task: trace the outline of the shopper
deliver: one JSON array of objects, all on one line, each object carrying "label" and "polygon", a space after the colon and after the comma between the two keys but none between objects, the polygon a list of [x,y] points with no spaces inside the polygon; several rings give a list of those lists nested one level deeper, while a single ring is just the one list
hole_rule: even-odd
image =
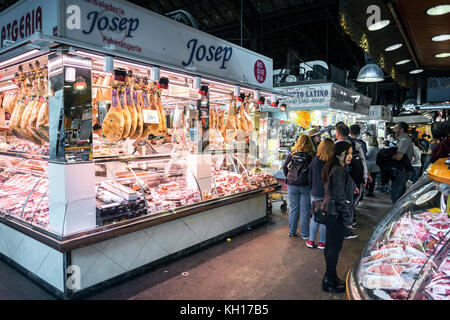
[{"label": "shopper", "polygon": [[321,138],[321,132],[319,130],[315,129],[311,129],[308,134],[311,139],[315,149],[316,152],[319,144],[320,144]]},{"label": "shopper", "polygon": [[337,141],[334,147],[332,156],[324,167],[322,171],[321,177],[325,187],[324,211],[327,213],[326,218],[326,243],[324,252],[326,267],[326,272],[322,282],[322,290],[336,293],[345,291],[345,283],[337,277],[336,269],[346,230],[352,225],[351,202],[353,198],[354,188],[352,179],[345,167],[351,164],[352,156],[352,145],[347,141]]},{"label": "shopper", "polygon": [[288,190],[289,202],[290,209],[289,216],[289,237],[297,237],[297,228],[300,214],[300,232],[303,240],[309,240],[309,225],[311,205],[310,195],[311,189],[308,183],[309,173],[309,167],[314,155],[314,147],[310,137],[306,135],[301,135],[298,139],[292,151],[288,156],[283,166],[283,170],[286,177],[286,181]]},{"label": "shopper", "polygon": [[374,196],[374,191],[376,180],[377,175],[380,171],[380,169],[377,165],[376,162],[376,158],[379,151],[377,138],[373,137],[369,137],[369,143],[366,161],[367,161],[367,164],[368,170],[372,179],[372,180],[368,185],[368,191],[367,195],[370,196]]},{"label": "shopper", "polygon": [[[325,191],[321,179],[321,173],[324,166],[333,155],[334,141],[330,138],[326,138],[319,143],[316,157],[312,160],[309,171],[309,184],[311,188],[311,207],[313,203],[315,201],[324,199]],[[310,224],[309,239],[305,244],[310,248],[314,248],[317,232],[319,229],[319,241],[317,245],[317,249],[324,249],[326,241],[326,226],[318,223],[314,220],[314,212]]]},{"label": "shopper", "polygon": [[422,154],[421,145],[418,139],[413,139],[413,156],[412,163],[413,171],[412,182],[415,183],[419,178],[421,174],[422,162],[421,163]]},{"label": "shopper", "polygon": [[356,124],[350,126],[350,141],[355,141],[361,144],[361,146],[363,149],[365,155],[367,155],[367,147],[366,142],[362,139],[358,138],[360,137],[360,126]]},{"label": "shopper", "polygon": [[[362,190],[359,186],[364,184],[368,179],[368,173],[367,166],[365,158],[364,153],[360,144],[355,142],[351,142],[349,138],[350,130],[346,125],[341,124],[336,127],[336,137],[337,141],[347,141],[352,144],[352,162],[348,169],[354,185],[354,191],[356,195]],[[351,212],[354,222],[352,225],[352,229],[357,229],[355,212],[356,204],[356,198],[352,200]],[[350,239],[358,237],[350,230],[346,230],[345,239]]]},{"label": "shopper", "polygon": [[398,139],[397,145],[397,152],[392,156],[392,160],[396,161],[394,171],[394,176],[392,177],[391,192],[391,197],[393,204],[403,195],[406,190],[406,182],[411,178],[413,169],[412,170],[411,162],[413,155],[413,148],[411,140],[407,133],[409,128],[408,124],[404,122],[401,122],[395,125],[394,130],[396,134],[396,138]]},{"label": "shopper", "polygon": [[438,123],[432,127],[432,135],[441,141],[433,148],[430,159],[430,162],[433,163],[442,157],[447,157],[450,153],[450,122],[448,121],[445,123]]}]

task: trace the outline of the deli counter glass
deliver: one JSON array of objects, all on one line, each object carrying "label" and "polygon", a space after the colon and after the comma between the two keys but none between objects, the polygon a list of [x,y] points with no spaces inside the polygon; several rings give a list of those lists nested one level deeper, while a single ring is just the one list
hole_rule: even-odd
[{"label": "deli counter glass", "polygon": [[351,269],[347,278],[347,293],[350,299],[413,300],[450,300],[450,236],[449,199],[450,185],[444,180],[436,181],[430,174],[422,177],[387,213],[370,238],[360,260]]}]

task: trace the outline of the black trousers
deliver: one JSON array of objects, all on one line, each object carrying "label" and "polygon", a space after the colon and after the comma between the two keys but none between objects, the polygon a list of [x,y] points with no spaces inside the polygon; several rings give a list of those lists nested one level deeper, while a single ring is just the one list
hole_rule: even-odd
[{"label": "black trousers", "polygon": [[370,173],[370,174],[372,178],[373,179],[371,183],[368,184],[368,192],[372,194],[374,191],[375,186],[376,182],[377,172],[373,173]]},{"label": "black trousers", "polygon": [[326,234],[326,243],[324,251],[325,260],[326,264],[326,272],[325,276],[329,283],[333,283],[335,278],[337,277],[336,269],[338,262],[339,254],[342,248],[343,240],[344,242],[345,227],[343,223],[342,218],[332,215],[327,215]]}]

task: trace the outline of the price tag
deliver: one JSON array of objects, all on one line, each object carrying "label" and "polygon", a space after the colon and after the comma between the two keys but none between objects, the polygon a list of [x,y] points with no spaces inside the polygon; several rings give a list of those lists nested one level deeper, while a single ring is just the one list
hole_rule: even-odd
[{"label": "price tag", "polygon": [[143,113],[144,123],[151,124],[159,124],[159,118],[158,111],[156,110],[151,110],[146,109],[142,110]]},{"label": "price tag", "polygon": [[126,90],[126,101],[127,105],[131,105],[132,104],[131,99],[132,99],[131,92],[131,91],[128,87]]},{"label": "price tag", "polygon": [[171,202],[170,204],[170,208],[173,209],[177,208],[176,207],[174,202]]},{"label": "price tag", "polygon": [[185,206],[186,204],[186,200],[184,199],[182,199],[180,200],[181,206]]},{"label": "price tag", "polygon": [[159,205],[158,207],[158,211],[164,211],[164,209],[163,205]]},{"label": "price tag", "polygon": [[150,213],[155,213],[156,211],[156,207],[154,206],[152,206],[150,210],[152,212]]},{"label": "price tag", "polygon": [[97,88],[92,88],[92,98],[95,99],[97,98]]},{"label": "price tag", "polygon": [[200,198],[198,194],[196,194],[198,193],[194,194],[194,200],[200,200]]}]

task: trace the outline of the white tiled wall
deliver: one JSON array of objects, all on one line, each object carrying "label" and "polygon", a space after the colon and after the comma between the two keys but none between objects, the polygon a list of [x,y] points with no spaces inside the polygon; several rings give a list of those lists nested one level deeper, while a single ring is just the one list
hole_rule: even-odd
[{"label": "white tiled wall", "polygon": [[51,285],[62,292],[64,291],[63,254],[5,225],[0,222],[0,252]]},{"label": "white tiled wall", "polygon": [[98,283],[157,260],[161,258],[192,246],[234,229],[265,216],[266,212],[266,205],[265,196],[257,197],[182,218],[106,241],[72,251],[71,256],[72,264],[81,267],[81,289],[85,289]]}]

